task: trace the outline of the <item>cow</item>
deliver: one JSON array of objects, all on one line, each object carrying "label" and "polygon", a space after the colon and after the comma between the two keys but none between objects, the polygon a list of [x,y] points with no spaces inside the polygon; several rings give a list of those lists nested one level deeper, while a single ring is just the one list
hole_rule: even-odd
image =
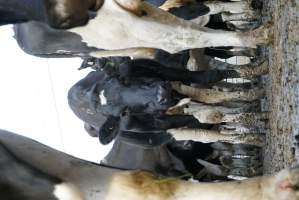
[{"label": "cow", "polygon": [[[130,170],[141,169],[165,176],[178,176],[190,173],[194,179],[202,181],[205,180],[225,179],[228,177],[250,177],[260,175],[260,164],[259,147],[242,144],[226,144],[225,146],[208,143],[196,142],[187,139],[183,141],[176,141],[164,132],[150,132],[152,128],[144,126],[148,123],[148,119],[153,117],[148,116],[146,121],[142,122],[143,129],[136,130],[136,125],[138,125],[138,121],[135,121],[135,130],[128,132],[121,131],[115,139],[113,146],[107,156],[103,159],[101,163],[107,166]],[[91,126],[85,122],[85,130],[93,137],[100,137],[99,129]],[[210,129],[212,125],[201,125],[201,128]],[[127,159],[127,155],[130,155],[130,160]],[[236,160],[237,164],[236,166],[233,160]],[[173,123],[172,127],[176,127]],[[251,129],[251,134],[254,132]]]},{"label": "cow", "polygon": [[[143,1],[134,0],[126,1],[114,1],[104,1],[103,6],[97,11],[97,15],[93,20],[92,18],[86,26],[67,30],[82,36],[82,41],[86,42],[88,46],[117,51],[126,49],[131,50],[139,47],[161,49],[171,53],[175,53],[183,50],[188,49],[218,46],[237,46],[254,47],[258,44],[265,43],[268,36],[268,29],[262,28],[247,33],[211,30],[200,26],[193,22],[180,19]],[[244,12],[246,5],[246,1],[241,1],[242,8],[240,12]],[[100,30],[98,27],[102,27]]]},{"label": "cow", "polygon": [[[107,56],[108,60],[114,58],[109,56],[121,55],[127,59],[130,57],[136,58],[143,57],[153,59],[165,65],[170,65],[174,67],[179,66],[177,67],[183,68],[187,65],[189,54],[188,50],[174,54],[170,54],[162,50],[142,51],[144,52],[137,51],[137,55],[133,52],[119,51],[119,53],[110,55],[106,50],[106,54],[101,53],[99,56],[99,49],[88,46],[80,41],[80,37],[74,34],[61,30],[56,30],[40,22],[29,22],[27,23],[19,24],[14,26],[14,36],[20,48],[25,52],[31,55],[44,58],[69,57],[82,57],[86,62],[82,64],[82,68],[86,68],[93,63],[106,62],[102,56]],[[222,58],[228,58],[234,56],[240,56],[256,57],[256,51],[252,49],[247,49],[236,51],[230,51],[226,48],[217,49],[213,48],[209,48],[205,49],[205,55]],[[93,58],[89,56],[94,53]],[[98,60],[96,57],[100,57]]]},{"label": "cow", "polygon": [[0,2],[0,25],[20,23],[29,21],[34,20],[44,22],[52,26],[52,27],[64,29],[85,25],[89,19],[89,11],[95,11],[101,7],[102,1],[100,0],[35,0],[12,0],[8,1],[2,0]]},{"label": "cow", "polygon": [[81,160],[45,146],[30,139],[2,130],[0,133],[0,165],[1,169],[0,180],[0,194],[2,198],[14,200],[38,200],[42,199],[57,200],[92,200],[105,199],[109,200],[120,199],[156,199],[160,200],[169,199],[175,199],[179,200],[190,199],[199,199],[222,200],[226,199],[237,200],[241,199],[270,200],[298,200],[299,170],[295,169],[290,170],[286,169],[274,175],[257,177],[242,181],[236,181],[212,183],[194,183],[181,180],[177,177],[169,178],[161,177],[145,171],[133,171],[116,169]]},{"label": "cow", "polygon": [[[121,133],[114,142],[113,146],[108,154],[101,162],[101,164],[112,167],[129,170],[144,170],[152,172],[152,173],[169,177],[178,176],[187,176],[183,178],[191,177],[196,180],[202,181],[223,180],[227,180],[227,178],[240,177],[249,177],[256,176],[261,174],[261,159],[260,148],[249,145],[231,144],[220,144],[222,143],[207,144],[188,140],[184,141],[166,140],[161,134],[149,134],[135,133],[140,135],[139,139],[144,142],[138,145]],[[147,142],[151,140],[153,142]]]},{"label": "cow", "polygon": [[[262,33],[266,33],[263,28],[254,31],[253,35],[247,33],[237,33],[229,31],[214,31],[210,34],[211,29],[201,28],[193,22],[177,18],[165,11],[154,7],[145,3],[153,13],[158,13],[140,17],[136,16],[125,9],[113,0],[103,2],[105,3],[99,10],[110,13],[110,10],[116,6],[117,9],[112,11],[113,17],[107,17],[101,18],[103,24],[99,26],[105,27],[109,23],[108,28],[102,28],[103,36],[94,36],[98,42],[107,41],[108,47],[104,44],[92,44],[85,39],[87,35],[81,32],[85,30],[91,33],[92,24],[97,17],[91,20],[89,25],[85,26],[81,29],[74,29],[62,31],[55,31],[43,24],[36,22],[16,26],[16,37],[20,46],[27,52],[39,56],[45,56],[49,57],[58,55],[63,56],[91,56],[95,57],[118,56],[125,56],[153,58],[158,48],[172,53],[187,49],[197,48],[209,46],[237,46],[243,46],[240,43],[243,38],[253,44],[245,46],[256,46],[254,40],[265,39]],[[202,15],[202,11],[214,13],[216,8],[219,12],[221,11],[234,10],[240,12],[246,10],[250,5],[245,1],[240,2],[227,2],[223,3],[215,2],[216,6],[210,3],[199,3],[191,4],[178,9],[169,7],[168,11],[180,17],[190,18],[187,13],[196,13],[193,17]],[[157,32],[141,40],[147,44],[140,43],[140,38],[135,38],[128,33],[125,34],[126,39],[122,36],[122,42],[118,43],[123,45],[113,46],[119,39],[119,35],[112,37],[112,33],[105,33],[113,30],[120,33],[126,33],[121,29],[132,20],[138,20],[133,24],[136,24],[136,28],[141,30],[132,31],[132,27],[128,29],[131,33],[135,32],[139,36],[144,35],[141,31],[145,31],[147,27],[153,26],[157,28],[151,30]],[[124,23],[118,24],[119,20],[113,20],[114,14],[117,19],[121,19],[117,15],[119,12],[123,14]],[[175,7],[181,5],[184,1],[176,3],[170,0]],[[225,45],[218,45],[219,39],[226,42]],[[166,26],[165,22],[159,22],[159,19],[164,19],[170,24]],[[107,34],[111,36],[112,40],[105,38]],[[206,9],[194,9],[197,7],[202,7]],[[53,37],[58,38],[58,41],[52,40]],[[167,44],[172,36],[171,44]],[[249,35],[253,37],[250,39],[246,38]],[[174,29],[184,30],[186,32],[179,31]],[[96,15],[100,17],[101,11]],[[155,41],[150,41],[155,36]],[[210,35],[211,38],[204,42]],[[32,34],[31,30],[37,30]],[[209,45],[210,40],[214,43]],[[102,51],[104,49],[113,51]],[[162,29],[156,31],[158,27]],[[51,40],[52,43],[45,42]],[[144,24],[145,28],[141,28]],[[187,8],[188,12],[184,11]]]},{"label": "cow", "polygon": [[[101,132],[99,136],[101,143],[106,144],[116,137],[119,132],[164,132],[169,129],[184,127],[205,129],[205,125],[198,122],[197,118],[190,115],[164,115],[168,110],[186,96],[180,94],[172,90],[172,85],[167,81],[182,81],[186,84],[193,82],[202,84],[206,84],[222,80],[226,76],[236,75],[235,70],[227,71],[210,70],[206,71],[191,72],[185,69],[178,69],[166,67],[159,63],[151,60],[142,59],[128,60],[122,63],[107,62],[103,70],[93,71],[73,86],[69,91],[68,96],[69,105],[75,115],[88,124],[84,127],[90,127],[88,132],[92,135],[96,132]],[[229,101],[229,99],[250,101],[258,98],[264,93],[257,90],[237,92],[228,92],[214,91],[216,94],[213,100],[213,91],[210,89],[200,89],[204,92],[197,99],[206,100],[206,103],[224,100]],[[194,89],[197,93],[199,89]],[[131,134],[133,138],[135,134]]]}]

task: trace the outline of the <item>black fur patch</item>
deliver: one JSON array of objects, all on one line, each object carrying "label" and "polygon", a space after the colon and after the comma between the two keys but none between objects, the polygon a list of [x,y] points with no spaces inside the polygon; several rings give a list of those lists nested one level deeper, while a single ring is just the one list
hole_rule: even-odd
[{"label": "black fur patch", "polygon": [[172,14],[180,18],[182,18],[186,20],[191,20],[196,18],[200,16],[202,16],[210,12],[210,11],[209,7],[206,6],[202,3],[191,3],[178,8],[172,8],[168,11]]},{"label": "black fur patch", "polygon": [[16,14],[16,13],[11,11],[8,9],[4,9],[0,8],[0,25],[12,24],[25,22],[28,21],[26,17],[25,13],[20,12]]},{"label": "black fur patch", "polygon": [[0,195],[1,199],[10,200],[39,200],[43,199],[52,200],[57,200],[53,194],[54,188],[55,185],[61,183],[61,180],[55,177],[50,176],[35,168],[34,167],[18,158],[12,153],[0,142]]},{"label": "black fur patch", "polygon": [[99,139],[102,145],[103,144],[109,144],[117,135],[119,131],[119,126],[120,118],[118,117],[109,116],[105,123],[102,126],[99,131]]}]

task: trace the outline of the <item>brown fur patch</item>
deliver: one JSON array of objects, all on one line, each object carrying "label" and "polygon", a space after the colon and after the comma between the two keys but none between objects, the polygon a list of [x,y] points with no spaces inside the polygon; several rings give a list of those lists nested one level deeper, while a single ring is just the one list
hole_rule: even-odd
[{"label": "brown fur patch", "polygon": [[119,174],[114,177],[112,185],[114,185],[118,188],[110,188],[112,189],[109,197],[115,197],[116,193],[121,192],[121,194],[124,199],[124,195],[128,195],[128,198],[131,198],[131,200],[140,199],[146,200],[149,199],[162,200],[173,199],[174,195],[175,195],[179,185],[178,181],[175,179],[169,179],[161,178],[157,177],[150,173],[142,171],[136,171],[138,172],[123,173]]},{"label": "brown fur patch", "polygon": [[146,172],[140,172],[134,172],[130,174],[130,179],[129,183],[131,187],[135,188],[138,193],[146,199],[148,197],[152,195],[157,196],[164,200],[169,199],[174,196],[176,191],[178,187],[178,182],[174,179],[162,179],[157,177],[150,173]]},{"label": "brown fur patch", "polygon": [[126,5],[125,3],[124,5],[122,1],[115,0],[116,4],[122,8],[123,9],[139,17],[146,16],[147,14],[145,10],[142,10],[141,5],[143,0],[130,1],[126,2]]},{"label": "brown fur patch", "polygon": [[159,7],[159,8],[163,10],[168,11],[172,8],[178,8],[188,4],[195,3],[195,1],[193,0],[167,0],[164,4]]}]

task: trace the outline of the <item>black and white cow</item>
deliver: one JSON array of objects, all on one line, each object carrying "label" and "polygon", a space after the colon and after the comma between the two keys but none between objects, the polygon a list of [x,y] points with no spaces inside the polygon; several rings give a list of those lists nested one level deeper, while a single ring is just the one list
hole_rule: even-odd
[{"label": "black and white cow", "polygon": [[[81,36],[83,41],[91,46],[113,51],[138,49],[139,47],[161,49],[173,53],[188,49],[216,46],[241,46],[254,47],[258,44],[266,41],[268,32],[264,28],[248,33],[210,30],[190,21],[186,21],[176,17],[143,1],[135,0],[126,1],[118,0],[104,1],[103,6],[97,11],[97,15],[94,19],[90,20],[87,26],[68,30]],[[211,13],[218,11],[231,11],[235,9],[242,13],[246,12],[246,10],[250,10],[250,6],[247,1],[240,1],[242,2],[210,3],[204,4],[209,7]]]},{"label": "black and white cow", "polygon": [[[218,81],[232,73],[223,71],[191,72],[181,69],[174,69],[166,67],[154,61],[148,60],[135,60],[124,62],[121,66],[115,65],[116,66],[107,65],[105,71],[93,71],[71,88],[68,95],[69,105],[76,115],[91,126],[98,129],[102,133],[100,138],[102,143],[107,143],[121,130],[160,132],[174,126],[179,127],[197,122],[190,117],[184,116],[159,116],[167,111],[168,108],[175,105],[178,100],[172,93],[171,84],[165,80],[175,80],[192,81],[200,83],[205,83]],[[134,121],[142,121],[147,119],[146,127],[140,124],[139,128]],[[121,120],[127,123],[118,123]]]},{"label": "black and white cow", "polygon": [[[15,38],[22,50],[31,55],[48,58],[59,57],[71,57],[78,56],[83,57],[85,61],[82,65],[82,68],[92,67],[94,65],[103,65],[107,60],[120,59],[120,57],[115,56],[116,58],[111,57],[98,59],[93,57],[89,57],[90,52],[99,52],[100,49],[89,47],[84,43],[81,42],[80,37],[74,34],[61,30],[54,29],[40,22],[30,22],[16,25],[14,27]],[[174,54],[170,54],[161,50],[153,50],[148,54],[149,51],[146,50],[147,53],[140,56],[149,57],[165,65],[170,65],[173,67],[185,68],[189,58],[189,54],[188,50]],[[230,51],[231,47],[224,48],[205,48],[205,54],[209,56],[223,58],[228,58],[234,56],[241,56],[256,57],[256,52],[254,49],[248,48],[238,51]],[[126,54],[120,51],[118,55],[128,56],[121,59],[129,59],[129,57],[139,57],[139,55],[135,56],[133,52]],[[109,54],[105,55],[109,57]]]},{"label": "black and white cow", "polygon": [[194,183],[180,180],[177,178],[168,178],[156,176],[151,173],[143,171],[130,171],[115,169],[99,165],[75,158],[26,138],[6,131],[0,131],[0,194],[2,198],[12,200],[39,200],[43,199],[52,200],[95,200],[104,199],[111,200],[122,199],[127,200],[152,199],[163,200],[167,199],[176,200],[204,199],[209,200],[237,200],[241,199],[245,200],[249,200],[253,199],[258,200],[298,200],[299,173],[298,169],[288,170],[283,170],[276,175],[252,178],[244,181],[209,183]]},{"label": "black and white cow", "polygon": [[[151,60],[137,59],[139,60],[129,60],[123,63],[118,63],[110,62],[106,63],[105,70],[93,71],[71,88],[68,95],[69,104],[74,113],[82,120],[87,123],[86,128],[91,135],[98,135],[94,132],[100,132],[99,138],[101,142],[105,144],[111,141],[118,133],[123,132],[143,133],[164,132],[169,129],[177,127],[202,128],[204,129],[205,125],[199,123],[197,119],[191,115],[164,115],[168,110],[179,102],[184,96],[179,94],[173,90],[169,81],[181,81],[187,84],[192,83],[199,83],[203,85],[219,81],[226,77],[238,76],[238,72],[231,70],[220,71],[218,70],[198,71],[192,72],[185,69],[178,69],[166,67],[159,63]],[[255,95],[255,91],[249,91],[250,95],[244,92],[233,93],[232,98],[243,98],[243,100],[254,98],[258,98],[259,94]],[[223,97],[229,100],[229,93],[225,93]],[[210,94],[206,94],[209,100]],[[137,134],[131,134],[132,137]]]}]

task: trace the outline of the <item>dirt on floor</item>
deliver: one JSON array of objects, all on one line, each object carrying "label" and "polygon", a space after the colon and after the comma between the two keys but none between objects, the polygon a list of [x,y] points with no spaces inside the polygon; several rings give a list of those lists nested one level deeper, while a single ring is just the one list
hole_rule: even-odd
[{"label": "dirt on floor", "polygon": [[299,135],[299,59],[299,0],[264,0],[263,17],[264,21],[270,21],[273,35],[268,54],[269,54],[269,63],[270,71],[265,86],[267,90],[267,96],[271,113],[270,118],[270,130],[267,135],[266,140],[266,145],[264,149],[264,171],[266,174],[276,172],[283,168],[297,165],[297,159],[299,155],[299,151],[295,144],[295,135]]}]

